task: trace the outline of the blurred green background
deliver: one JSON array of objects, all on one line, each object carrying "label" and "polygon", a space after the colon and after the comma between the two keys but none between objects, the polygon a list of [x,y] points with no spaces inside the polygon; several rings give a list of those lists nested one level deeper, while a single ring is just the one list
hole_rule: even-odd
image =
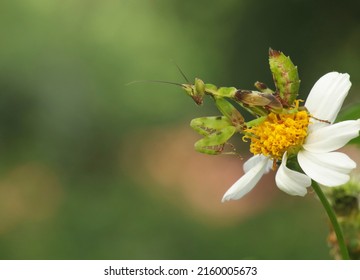
[{"label": "blurred green background", "polygon": [[266,176],[257,188],[243,200],[222,204],[220,200],[227,189],[241,174],[242,160],[224,156],[214,157],[198,154],[192,148],[198,136],[187,126],[192,118],[215,114],[214,104],[209,100],[200,108],[178,88],[170,85],[146,83],[126,86],[128,82],[145,79],[185,82],[171,60],[175,60],[191,80],[196,77],[219,86],[234,86],[251,90],[256,79],[272,85],[267,59],[269,46],[290,56],[299,69],[302,94],[304,98],[318,78],[330,71],[349,72],[353,85],[346,103],[357,102],[360,88],[360,34],[359,1],[317,1],[285,0],[261,1],[247,0],[239,1],[91,0],[30,0],[0,2],[0,259],[329,259],[326,241],[328,225],[321,206],[311,193],[304,198],[289,197],[274,186],[272,175]]}]

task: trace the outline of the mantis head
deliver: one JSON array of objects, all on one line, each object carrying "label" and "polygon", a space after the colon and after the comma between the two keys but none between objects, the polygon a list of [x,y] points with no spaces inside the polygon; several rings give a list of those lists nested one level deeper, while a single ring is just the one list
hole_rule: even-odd
[{"label": "mantis head", "polygon": [[195,80],[194,84],[183,84],[181,85],[184,90],[186,91],[187,95],[191,97],[197,105],[202,105],[203,101],[203,98],[205,94],[205,84],[201,79],[195,78]]}]

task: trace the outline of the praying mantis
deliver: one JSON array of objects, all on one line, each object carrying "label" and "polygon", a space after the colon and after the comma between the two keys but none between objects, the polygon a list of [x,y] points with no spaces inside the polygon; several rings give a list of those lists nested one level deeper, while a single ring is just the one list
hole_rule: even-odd
[{"label": "praying mantis", "polygon": [[[188,82],[183,84],[179,83],[154,80],[147,82],[153,82],[171,84],[181,87],[192,100],[198,105],[202,105],[206,95],[210,96],[214,101],[216,106],[222,115],[196,118],[190,122],[190,126],[204,138],[197,141],[194,146],[196,151],[207,154],[212,155],[224,154],[224,148],[230,138],[236,133],[247,135],[246,129],[258,125],[264,121],[269,113],[281,114],[282,113],[292,113],[297,110],[307,110],[298,106],[299,101],[295,99],[298,96],[300,83],[297,68],[290,59],[281,52],[269,48],[269,63],[275,86],[275,90],[268,88],[266,84],[257,81],[254,85],[257,90],[248,90],[238,89],[234,87],[218,87],[214,84],[206,83],[197,77],[192,84],[187,78],[180,68],[175,64],[183,77]],[[237,104],[255,117],[256,119],[246,122],[243,116],[233,104]],[[134,81],[137,82],[145,82],[143,81]]]},{"label": "praying mantis", "polygon": [[[272,90],[261,82],[256,82],[255,87],[258,91],[238,89],[234,87],[218,87],[212,84],[206,84],[200,78],[195,78],[194,84],[190,83],[179,67],[178,69],[188,83],[186,84],[180,84],[188,96],[190,96],[197,105],[202,105],[205,95],[209,95],[214,101],[216,106],[222,115],[220,116],[203,117],[194,119],[190,122],[190,126],[204,138],[197,141],[194,146],[196,151],[211,155],[217,155],[223,153],[225,145],[232,136],[236,133],[240,133],[245,134],[246,128],[261,123],[266,117],[271,112],[278,114],[289,111],[292,108],[298,94],[300,82],[297,69],[290,59],[281,52],[269,49],[269,63],[276,89]],[[246,122],[243,116],[230,101],[240,106],[256,117],[253,121]]]}]

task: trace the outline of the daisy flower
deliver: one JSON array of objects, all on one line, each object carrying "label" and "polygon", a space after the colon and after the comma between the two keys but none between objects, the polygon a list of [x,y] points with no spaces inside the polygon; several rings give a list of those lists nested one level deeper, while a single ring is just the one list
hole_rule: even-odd
[{"label": "daisy flower", "polygon": [[[356,167],[356,163],[345,154],[335,151],[344,146],[352,139],[358,136],[360,128],[360,119],[334,123],[345,98],[351,86],[349,75],[335,72],[330,72],[319,79],[312,88],[305,103],[306,110],[298,110],[298,104],[294,111],[283,114],[270,113],[263,122],[248,129],[246,138],[251,139],[250,150],[254,155],[244,163],[243,167],[245,174],[229,188],[223,197],[222,201],[240,199],[254,188],[264,174],[275,168],[280,163],[275,177],[276,185],[283,191],[291,195],[305,196],[308,188],[313,180],[324,186],[332,187],[344,184],[350,180],[349,173]],[[290,165],[295,163],[299,165],[303,173],[291,169]]]}]

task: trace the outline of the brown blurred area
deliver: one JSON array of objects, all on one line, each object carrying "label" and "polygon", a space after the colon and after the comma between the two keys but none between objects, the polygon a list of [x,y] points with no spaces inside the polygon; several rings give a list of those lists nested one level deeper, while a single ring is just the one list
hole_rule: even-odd
[{"label": "brown blurred area", "polygon": [[[139,184],[143,186],[144,191],[171,201],[181,208],[181,202],[177,199],[182,198],[188,202],[186,210],[193,214],[198,213],[213,223],[215,221],[219,224],[236,223],[240,220],[251,216],[266,209],[272,203],[272,199],[276,193],[274,181],[274,173],[265,176],[254,190],[242,199],[240,203],[233,202],[221,203],[221,198],[229,187],[243,175],[242,165],[249,156],[244,159],[240,156],[228,155],[211,156],[198,153],[193,149],[193,145],[198,139],[197,134],[186,126],[179,126],[166,129],[156,128],[136,133],[125,139],[125,143],[132,143],[131,146],[124,144],[124,150],[120,153],[123,161],[123,166],[129,166],[128,171]],[[136,161],[129,161],[129,157],[135,157]],[[139,177],[138,169],[144,171]],[[156,185],[150,189],[149,185]]]}]

